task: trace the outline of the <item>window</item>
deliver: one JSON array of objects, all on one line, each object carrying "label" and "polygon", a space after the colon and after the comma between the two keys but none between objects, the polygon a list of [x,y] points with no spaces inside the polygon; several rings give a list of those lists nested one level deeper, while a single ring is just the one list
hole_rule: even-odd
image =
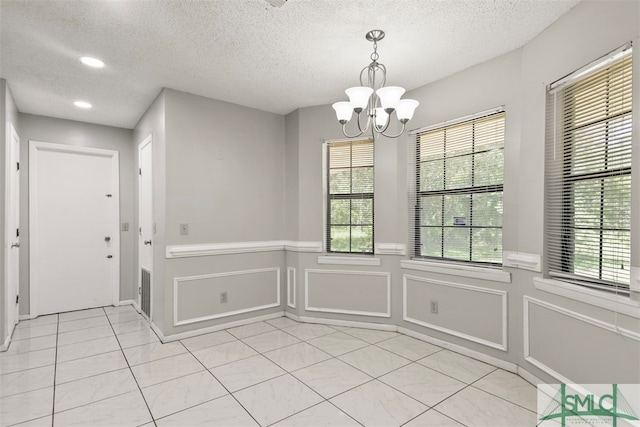
[{"label": "window", "polygon": [[327,252],[346,253],[373,254],[374,230],[374,145],[373,140],[362,140],[331,142],[326,143],[326,171],[327,199],[326,210],[327,225],[326,244]]},{"label": "window", "polygon": [[631,47],[628,46],[578,71],[549,87],[547,98],[546,186],[546,254],[549,276],[596,287],[628,289],[630,280],[632,125],[632,64]]},{"label": "window", "polygon": [[503,161],[504,153],[505,115],[500,109],[464,118],[447,124],[418,131],[414,138],[415,151],[409,150],[416,155],[412,171],[413,186],[415,197],[410,198],[413,227],[411,239],[413,243],[412,254],[414,258],[460,261],[479,264],[502,264]]}]

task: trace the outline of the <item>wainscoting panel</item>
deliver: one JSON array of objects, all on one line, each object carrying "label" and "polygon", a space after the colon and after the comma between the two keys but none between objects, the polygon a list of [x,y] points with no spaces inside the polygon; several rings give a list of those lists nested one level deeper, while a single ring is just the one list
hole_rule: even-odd
[{"label": "wainscoting panel", "polygon": [[293,267],[287,267],[287,305],[292,308],[296,308],[296,269]]},{"label": "wainscoting panel", "polygon": [[640,382],[640,334],[628,330],[609,322],[598,319],[540,300],[525,296],[523,315],[524,355],[526,360],[564,383],[636,383]]},{"label": "wainscoting panel", "polygon": [[391,289],[391,274],[387,272],[355,271],[345,270],[322,270],[306,269],[305,274],[305,310],[312,311],[380,317],[390,317]]},{"label": "wainscoting panel", "polygon": [[[280,306],[280,267],[259,269],[236,271],[195,276],[179,277],[174,278],[174,326],[178,326],[240,314]],[[226,294],[226,302],[222,302],[222,294]]]},{"label": "wainscoting panel", "polygon": [[[403,275],[403,319],[408,322],[429,328],[491,347],[507,351],[507,292],[493,289],[441,281],[408,275]],[[437,305],[437,313],[432,313],[432,303]]]}]

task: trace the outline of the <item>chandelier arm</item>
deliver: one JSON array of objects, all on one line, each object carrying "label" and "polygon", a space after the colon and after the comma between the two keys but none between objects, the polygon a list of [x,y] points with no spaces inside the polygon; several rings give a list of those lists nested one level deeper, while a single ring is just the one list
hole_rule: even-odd
[{"label": "chandelier arm", "polygon": [[[346,123],[342,125],[342,131],[344,136],[348,138],[355,138],[361,136],[364,132],[365,131],[361,131],[358,133],[353,135],[349,135],[346,131]],[[365,130],[366,132],[366,129]]]},{"label": "chandelier arm", "polygon": [[388,116],[385,125],[380,127],[376,125],[375,126],[375,131],[380,134],[383,134],[383,136],[385,131],[386,131],[390,124],[391,120],[391,116],[389,114]]},{"label": "chandelier arm", "polygon": [[[389,135],[383,132],[387,129],[385,128],[383,131],[379,132],[381,134],[386,137],[391,138],[397,138],[403,134],[405,130],[405,123],[402,123],[402,128],[399,133],[398,133],[395,135]],[[387,126],[388,128],[388,125]]]},{"label": "chandelier arm", "polygon": [[366,125],[363,129],[360,123],[360,120],[361,114],[358,114],[357,121],[358,129],[361,133],[359,134],[366,132],[371,124],[371,118],[367,113],[367,120]]},{"label": "chandelier arm", "polygon": [[378,69],[379,67],[382,72],[382,80],[380,86],[380,87],[384,87],[386,83],[386,73],[387,75],[386,67],[381,63],[377,63]]},{"label": "chandelier arm", "polygon": [[363,76],[365,72],[366,71],[370,69],[370,65],[363,67],[360,74],[360,82],[361,86],[368,86],[366,85],[365,85],[363,80]]}]

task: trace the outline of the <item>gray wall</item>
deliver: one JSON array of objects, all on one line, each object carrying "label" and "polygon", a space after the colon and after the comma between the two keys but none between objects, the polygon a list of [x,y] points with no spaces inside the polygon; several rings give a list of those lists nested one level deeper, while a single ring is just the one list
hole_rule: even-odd
[{"label": "gray wall", "polygon": [[132,185],[134,167],[133,165],[132,130],[20,113],[21,163],[20,202],[21,241],[20,254],[20,314],[29,314],[29,213],[28,209],[29,169],[29,140],[115,150],[119,152],[120,182],[120,222],[128,222],[130,227],[128,232],[120,232],[120,300],[133,300],[134,266],[133,260],[135,228],[131,227],[134,222],[134,193]]},{"label": "gray wall", "polygon": [[[640,3],[636,1],[612,2],[585,1],[522,48],[521,123],[521,137],[518,191],[518,239],[514,250],[543,254],[544,146],[544,126],[545,86],[632,40],[638,46],[640,31]],[[528,319],[530,330],[542,330],[549,333],[549,341],[538,342],[532,339],[530,343],[532,357],[552,369],[565,374],[572,380],[585,383],[598,383],[603,379],[601,368],[606,370],[607,382],[640,382],[640,342],[587,323],[589,319],[596,319],[615,326],[615,313],[592,305],[582,304],[535,289],[532,285],[530,273],[516,272],[513,285],[524,294],[560,307],[565,307],[585,319],[579,321],[570,316],[558,317],[559,323],[552,326],[547,323],[550,317],[543,310],[533,311]],[[598,344],[589,351],[576,355],[577,348],[571,339],[554,342],[551,333],[564,330],[569,335]],[[638,68],[640,56],[636,50],[634,54],[634,83],[638,82]],[[640,85],[634,84],[633,95],[637,108],[640,95]],[[635,107],[634,116],[634,130],[640,129],[640,115]],[[640,266],[640,252],[636,250],[631,265]],[[640,147],[639,132],[634,132],[634,152]],[[640,204],[635,190],[633,210],[637,213]],[[554,348],[554,353],[547,355],[541,354],[544,348]],[[640,321],[634,318],[633,329],[640,330]],[[528,369],[533,369],[531,362],[520,362]],[[637,246],[639,234],[636,226],[634,238]],[[625,353],[625,359],[618,359],[617,352]],[[602,365],[603,360],[620,361]],[[565,368],[572,365],[571,371]]]},{"label": "gray wall", "polygon": [[[284,193],[285,171],[284,118],[279,115],[173,90],[166,90],[166,158],[167,190],[166,194],[167,212],[167,244],[187,244],[269,240],[282,239],[284,232]],[[179,234],[179,223],[189,223],[189,235],[185,236]]]},{"label": "gray wall", "polygon": [[298,168],[299,164],[298,160],[299,152],[299,122],[298,118],[299,112],[296,110],[285,117],[285,139],[286,143],[285,158],[285,177],[286,181],[285,192],[286,209],[285,214],[285,224],[286,228],[285,237],[288,240],[298,240],[298,234],[299,180],[300,172]]},{"label": "gray wall", "polygon": [[[502,268],[511,275],[510,283],[456,275],[453,271],[430,272],[401,268],[400,261],[409,256],[379,255],[381,266],[341,266],[318,264],[318,254],[297,254],[287,257],[287,266],[296,269],[298,306],[288,311],[303,316],[393,324],[521,366],[546,381],[553,381],[553,375],[559,374],[577,382],[640,382],[640,341],[632,336],[640,331],[640,322],[637,317],[620,315],[611,310],[541,290],[534,286],[534,279],[543,274],[512,268]],[[640,26],[640,3],[584,1],[522,48],[410,92],[405,96],[422,102],[409,128],[419,128],[503,105],[506,113],[503,250],[542,255],[544,230],[544,138],[545,86],[631,40],[637,44]],[[329,105],[301,109],[287,116],[287,160],[298,164],[286,166],[299,172],[299,185],[287,185],[287,197],[298,202],[297,232],[299,240],[323,241],[321,140],[341,138],[340,127]],[[409,135],[395,140],[380,139],[376,143],[376,195],[375,230],[376,243],[408,243],[408,219],[407,144]],[[380,286],[371,286],[371,294],[353,293],[363,284],[348,272],[391,273],[391,299],[392,313],[390,318],[304,310],[305,279],[312,288],[309,305],[328,305],[354,311],[378,310],[386,295]],[[346,271],[333,277],[343,288],[315,286],[316,270]],[[584,348],[576,345],[576,338],[590,340],[591,335],[607,345]],[[429,299],[439,299],[440,315],[429,314]],[[635,237],[633,266],[640,266],[640,254]],[[631,331],[631,337],[614,331],[616,324]],[[640,85],[634,85],[635,108],[639,105]],[[409,298],[406,319],[403,313],[403,297]],[[639,198],[634,196],[634,211],[640,210]],[[635,148],[639,146],[638,131],[634,137]],[[640,64],[640,55],[635,54],[635,64]],[[504,343],[502,333],[506,326],[507,335]],[[639,124],[637,107],[634,124]],[[407,295],[402,290],[407,281]],[[371,302],[363,306],[363,298]],[[572,339],[562,339],[565,333]],[[525,355],[525,343],[530,351]],[[639,74],[634,66],[636,81]]]},{"label": "gray wall", "polygon": [[[275,285],[264,284],[264,275],[246,272],[263,269],[280,269],[277,291],[281,291],[283,281],[284,251],[261,254],[242,254],[165,259],[165,246],[282,240],[285,232],[285,132],[283,116],[172,90],[166,88],[136,127],[135,139],[138,144],[151,132],[154,136],[154,212],[157,230],[154,258],[154,322],[166,336],[253,316],[255,312],[228,314],[272,303],[277,296]],[[192,281],[194,275],[206,275],[215,277],[199,282],[210,302],[205,307],[185,283]],[[186,325],[174,325],[174,302],[178,305],[179,320],[215,316],[219,318]],[[229,303],[223,307],[219,304],[218,293],[228,291]],[[256,298],[245,284],[252,282],[262,290]],[[181,223],[189,224],[189,235],[181,235],[179,228]],[[282,309],[283,299],[279,307],[261,311],[257,314],[272,313]],[[179,282],[178,303],[174,299],[174,284]],[[216,276],[221,273],[232,273],[228,276]]]}]

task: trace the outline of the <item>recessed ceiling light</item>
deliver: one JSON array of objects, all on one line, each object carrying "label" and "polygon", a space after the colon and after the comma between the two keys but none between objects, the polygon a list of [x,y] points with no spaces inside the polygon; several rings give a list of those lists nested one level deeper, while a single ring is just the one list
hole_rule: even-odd
[{"label": "recessed ceiling light", "polygon": [[76,101],[75,100],[74,104],[76,107],[84,109],[88,109],[92,108],[92,104],[89,103],[84,101],[78,101],[80,100]]},{"label": "recessed ceiling light", "polygon": [[83,64],[94,68],[102,68],[106,65],[105,64],[104,62],[96,58],[90,57],[84,56],[86,57],[81,57],[80,60]]}]

